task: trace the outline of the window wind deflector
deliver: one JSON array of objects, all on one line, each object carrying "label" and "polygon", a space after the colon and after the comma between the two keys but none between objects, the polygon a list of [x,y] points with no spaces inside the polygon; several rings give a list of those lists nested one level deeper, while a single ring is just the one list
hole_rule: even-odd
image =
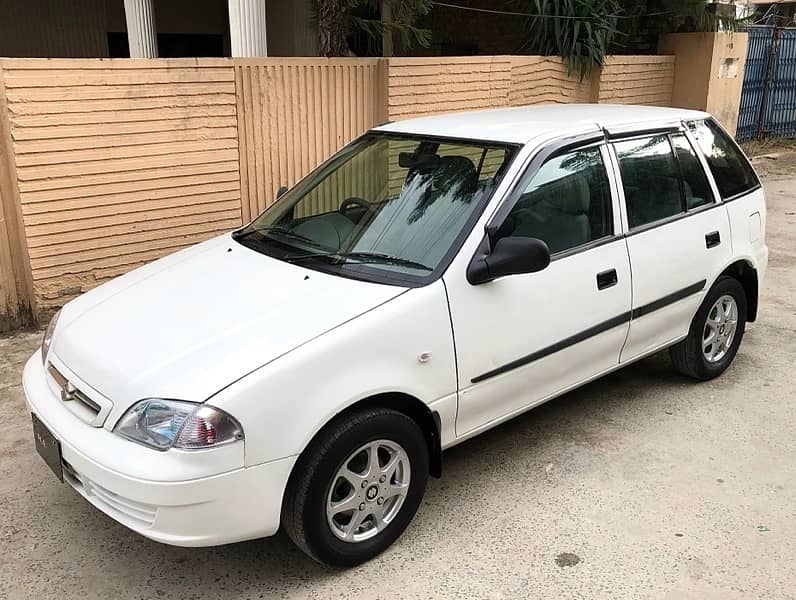
[{"label": "window wind deflector", "polygon": [[656,123],[652,124],[643,122],[639,123],[614,125],[604,127],[603,130],[608,140],[619,138],[623,138],[662,133],[681,131],[685,128],[681,121],[671,121],[670,122]]}]

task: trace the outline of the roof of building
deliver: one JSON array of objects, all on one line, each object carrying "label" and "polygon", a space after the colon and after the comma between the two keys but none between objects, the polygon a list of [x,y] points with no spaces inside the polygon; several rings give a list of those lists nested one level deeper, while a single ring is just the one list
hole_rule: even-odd
[{"label": "roof of building", "polygon": [[537,136],[605,129],[643,128],[690,119],[707,118],[707,113],[692,110],[646,106],[599,104],[559,104],[490,109],[451,113],[416,118],[389,123],[375,129],[379,131],[396,132],[515,143],[526,143]]}]

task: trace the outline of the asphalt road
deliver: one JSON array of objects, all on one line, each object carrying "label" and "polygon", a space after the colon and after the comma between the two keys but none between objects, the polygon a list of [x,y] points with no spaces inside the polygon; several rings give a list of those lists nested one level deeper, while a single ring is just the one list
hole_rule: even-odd
[{"label": "asphalt road", "polygon": [[22,363],[40,341],[40,334],[20,334],[0,341],[0,598],[434,598],[622,598],[721,599],[796,598],[796,407],[796,157],[761,161],[769,202],[768,241],[772,254],[758,322],[749,325],[735,364],[718,380],[697,385],[675,374],[664,352],[538,408],[444,454],[444,478],[431,482],[424,503],[410,528],[394,547],[370,563],[348,571],[328,570],[304,557],[285,536],[209,549],[177,549],[148,541],[112,521],[56,480],[33,448],[31,428],[19,383]]}]

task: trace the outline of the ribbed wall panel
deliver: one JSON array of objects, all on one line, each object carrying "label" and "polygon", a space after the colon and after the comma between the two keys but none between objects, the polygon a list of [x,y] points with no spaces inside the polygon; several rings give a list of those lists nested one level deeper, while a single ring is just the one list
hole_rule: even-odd
[{"label": "ribbed wall panel", "polygon": [[670,106],[672,102],[675,60],[674,56],[616,56],[607,58],[602,70],[599,83],[599,96],[595,100],[601,103],[634,104],[661,106]]},{"label": "ribbed wall panel", "polygon": [[[280,185],[290,186],[352,139],[385,119],[381,89],[383,73],[380,59],[239,59],[235,61],[235,79],[238,92],[238,114],[242,207],[244,222],[254,217],[273,201]],[[340,200],[336,197],[323,200],[332,206]]]},{"label": "ribbed wall panel", "polygon": [[512,56],[474,56],[463,57],[393,58],[389,60],[389,81],[388,86],[389,118],[395,120],[424,115],[453,111],[508,106],[512,71]]},{"label": "ribbed wall panel", "polygon": [[5,85],[23,218],[36,294],[40,309],[60,305],[79,290],[85,291],[110,277],[173,251],[235,227],[241,223],[239,152],[234,70],[230,61],[184,59],[139,61],[115,60],[9,60],[0,62]]},{"label": "ribbed wall panel", "polygon": [[596,101],[592,92],[592,77],[587,77],[582,82],[576,73],[568,74],[566,66],[561,59],[552,57],[529,56],[531,57],[513,57],[511,88],[509,100],[511,105],[529,105],[547,103],[579,103]]},{"label": "ribbed wall panel", "polygon": [[[667,104],[671,101],[674,57],[612,57],[585,82],[569,75],[560,59],[543,57],[480,56],[376,59],[261,58],[253,59],[67,59],[0,59],[0,78],[4,83],[12,142],[14,189],[19,189],[20,207],[36,297],[41,309],[56,307],[77,293],[149,261],[250,220],[272,202],[280,185],[292,185],[354,137],[382,121],[449,111],[551,102],[609,102]],[[352,164],[309,199],[307,210],[335,210],[346,197],[380,198],[401,188],[405,171],[390,163],[384,173],[367,174]],[[478,153],[464,147],[448,151],[478,160]],[[0,267],[7,271],[8,253],[0,244]],[[502,158],[496,154],[484,162],[487,169]],[[10,287],[0,280],[0,295]]]},{"label": "ribbed wall panel", "polygon": [[391,120],[444,112],[510,106],[559,103],[605,102],[631,104],[668,105],[671,101],[674,78],[674,56],[625,56],[607,57],[604,67],[596,69],[582,81],[576,72],[569,74],[565,63],[557,57],[525,56],[475,56],[471,57],[400,58],[389,60],[389,113]]}]

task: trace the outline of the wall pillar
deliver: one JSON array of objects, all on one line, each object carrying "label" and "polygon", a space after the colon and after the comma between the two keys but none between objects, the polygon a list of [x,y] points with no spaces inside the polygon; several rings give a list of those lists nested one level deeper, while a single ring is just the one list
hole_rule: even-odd
[{"label": "wall pillar", "polygon": [[228,0],[231,46],[231,53],[233,57],[244,57],[267,56],[266,29],[266,0]]},{"label": "wall pillar", "polygon": [[38,325],[38,318],[33,290],[31,265],[29,256],[20,200],[19,184],[4,81],[5,77],[2,62],[0,60],[0,333],[13,330],[19,327],[34,326]]},{"label": "wall pillar", "polygon": [[156,30],[153,0],[124,0],[124,5],[130,54],[130,58],[156,58],[158,55]]},{"label": "wall pillar", "polygon": [[706,32],[702,33],[677,33],[661,36],[658,47],[659,53],[676,56],[672,100],[672,106],[701,110],[711,113],[734,136],[737,125],[748,41],[748,34],[744,32]]}]

